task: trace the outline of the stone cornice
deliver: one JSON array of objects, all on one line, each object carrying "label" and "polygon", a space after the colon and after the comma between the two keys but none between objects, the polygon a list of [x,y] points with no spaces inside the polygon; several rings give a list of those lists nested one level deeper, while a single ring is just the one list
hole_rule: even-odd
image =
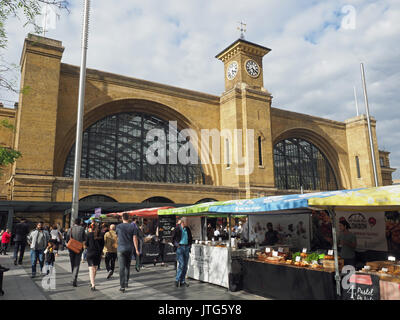
[{"label": "stone cornice", "polygon": [[221,52],[215,56],[215,57],[223,62],[224,62],[231,59],[231,58],[239,53],[247,53],[253,55],[262,57],[271,51],[271,49],[258,45],[242,39],[238,39],[233,43]]},{"label": "stone cornice", "polygon": [[294,119],[299,120],[299,118],[302,119],[315,122],[320,122],[326,125],[329,125],[337,127],[343,129],[346,127],[345,123],[333,120],[325,119],[326,118],[317,117],[305,114],[280,109],[271,107],[271,114],[272,116],[276,116],[283,117],[289,119]]},{"label": "stone cornice", "polygon": [[[185,99],[198,101],[210,104],[219,105],[219,101],[220,97],[208,94],[190,90],[162,84],[145,80],[129,77],[92,69],[87,69],[87,80],[88,80],[110,83],[121,86],[128,87],[148,91],[155,92],[166,95],[179,97]],[[61,73],[78,78],[80,70],[79,67],[63,63],[61,65]]]}]

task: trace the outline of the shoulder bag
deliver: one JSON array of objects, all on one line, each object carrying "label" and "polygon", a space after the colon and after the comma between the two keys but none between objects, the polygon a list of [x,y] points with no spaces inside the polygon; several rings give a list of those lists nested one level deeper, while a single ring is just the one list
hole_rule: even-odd
[{"label": "shoulder bag", "polygon": [[82,251],[83,247],[83,243],[76,240],[72,238],[72,229],[71,227],[70,238],[67,244],[67,248],[72,251],[78,254]]}]

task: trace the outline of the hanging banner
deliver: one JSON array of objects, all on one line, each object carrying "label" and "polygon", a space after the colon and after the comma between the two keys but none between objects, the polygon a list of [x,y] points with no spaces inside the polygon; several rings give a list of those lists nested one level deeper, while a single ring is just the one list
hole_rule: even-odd
[{"label": "hanging banner", "polygon": [[193,240],[200,240],[201,238],[201,217],[187,217],[187,219],[188,225],[191,231]]},{"label": "hanging banner", "polygon": [[393,252],[400,252],[400,212],[398,211],[386,211],[385,214],[386,232],[386,236],[388,248],[388,251]]},{"label": "hanging banner", "polygon": [[386,229],[385,212],[352,212],[338,211],[336,214],[336,221],[338,234],[340,234],[339,224],[340,220],[345,220],[349,223],[351,228],[349,231],[356,235],[357,243],[356,249],[363,250],[388,251],[388,247],[385,232]]},{"label": "hanging banner", "polygon": [[310,230],[309,226],[310,222],[310,214],[295,214],[291,215],[266,215],[254,216],[256,215],[249,216],[250,242],[255,241],[257,237],[260,244],[264,242],[266,237],[266,232],[268,231],[267,224],[271,223],[274,231],[278,231],[279,244],[286,245],[296,248],[306,248],[310,249]]}]

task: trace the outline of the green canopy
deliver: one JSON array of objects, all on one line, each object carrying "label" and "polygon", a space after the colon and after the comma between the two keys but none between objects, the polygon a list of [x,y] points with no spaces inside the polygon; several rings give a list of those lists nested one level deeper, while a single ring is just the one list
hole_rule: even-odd
[{"label": "green canopy", "polygon": [[[231,200],[227,201],[219,201],[203,203],[193,205],[189,206],[169,209],[161,210],[158,211],[158,215],[166,215],[189,216],[198,216],[217,217],[215,218],[222,217],[226,217],[229,215],[227,214],[213,213],[209,213],[210,207],[218,205],[226,205],[231,204],[240,200]],[[240,214],[233,214],[237,217],[246,217],[246,215]]]}]

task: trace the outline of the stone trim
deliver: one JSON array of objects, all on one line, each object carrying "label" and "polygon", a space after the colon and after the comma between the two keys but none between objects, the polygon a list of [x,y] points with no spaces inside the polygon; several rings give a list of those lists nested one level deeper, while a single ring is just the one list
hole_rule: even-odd
[{"label": "stone trim", "polygon": [[[92,69],[87,69],[87,80],[91,80],[120,86],[129,87],[141,90],[160,93],[185,99],[198,101],[219,106],[219,96],[217,96],[181,88],[171,86],[149,81],[120,75]],[[79,78],[79,67],[62,63],[61,66],[61,73]]]}]

